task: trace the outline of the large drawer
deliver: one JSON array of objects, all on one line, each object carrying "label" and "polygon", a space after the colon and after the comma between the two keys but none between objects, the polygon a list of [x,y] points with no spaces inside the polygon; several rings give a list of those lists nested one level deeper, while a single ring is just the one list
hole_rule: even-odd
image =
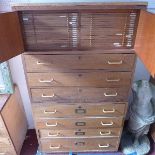
[{"label": "large drawer", "polygon": [[77,129],[96,128],[94,129],[99,128],[116,127],[121,127],[122,125],[123,117],[99,117],[85,118],[81,117],[83,118],[53,118],[41,119],[35,118],[37,128],[40,129]]},{"label": "large drawer", "polygon": [[77,138],[84,137],[91,137],[89,138],[94,137],[120,137],[120,134],[122,129],[120,128],[108,128],[104,129],[82,129],[66,130],[49,130],[43,129],[39,130],[39,134],[41,139],[53,138],[68,137],[73,137]]},{"label": "large drawer", "polygon": [[91,71],[86,73],[81,72],[77,73],[27,73],[28,81],[30,87],[40,87],[59,86],[83,86],[102,87],[129,87],[131,82],[132,74],[132,72],[111,72],[95,71]]},{"label": "large drawer", "polygon": [[58,152],[69,152],[71,151],[76,152],[99,151],[103,151],[101,152],[108,151],[117,151],[118,147],[119,139],[117,138],[83,138],[73,139],[75,138],[59,138],[59,139],[41,140],[41,147],[42,151],[47,153]]},{"label": "large drawer", "polygon": [[93,88],[85,87],[87,88],[79,87],[50,87],[52,88],[44,89],[31,89],[32,101],[35,102],[51,101],[55,101],[65,103],[69,102],[71,103],[78,102],[82,103],[83,102],[91,102],[89,103],[96,102],[107,102],[105,101],[114,102],[120,102],[127,101],[128,97],[128,93],[129,89],[127,88]]},{"label": "large drawer", "polygon": [[64,117],[79,117],[84,116],[82,117],[89,116],[120,116],[125,114],[126,107],[127,103],[112,103],[108,102],[110,103],[96,103],[92,104],[86,103],[88,104],[81,103],[67,104],[42,103],[34,104],[32,105],[33,111],[34,116],[39,118]]},{"label": "large drawer", "polygon": [[93,55],[86,54],[80,55],[25,55],[26,68],[27,72],[40,72],[59,71],[63,71],[61,72],[72,70],[90,70],[94,69],[118,71],[132,71],[133,67],[134,67],[135,55],[133,54],[91,54]]}]

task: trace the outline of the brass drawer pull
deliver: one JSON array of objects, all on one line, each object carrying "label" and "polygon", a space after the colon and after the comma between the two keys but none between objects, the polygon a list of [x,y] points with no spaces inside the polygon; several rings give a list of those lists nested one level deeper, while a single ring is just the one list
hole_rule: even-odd
[{"label": "brass drawer pull", "polygon": [[111,146],[108,144],[104,145],[98,144],[98,147],[101,148],[109,148]]},{"label": "brass drawer pull", "polygon": [[103,113],[114,113],[115,111],[114,107],[112,110],[107,110],[103,109]]},{"label": "brass drawer pull", "polygon": [[55,127],[59,124],[57,122],[54,124],[49,124],[47,121],[46,126],[49,127]]},{"label": "brass drawer pull", "polygon": [[104,93],[104,96],[107,97],[114,97],[118,95],[117,92],[113,94],[110,94]]},{"label": "brass drawer pull", "polygon": [[60,149],[61,145],[56,146],[52,146],[51,144],[50,149]]},{"label": "brass drawer pull", "polygon": [[105,132],[100,131],[100,135],[103,136],[111,135],[111,131]]},{"label": "brass drawer pull", "polygon": [[123,63],[123,61],[121,60],[119,61],[108,61],[108,64],[111,65],[119,65]]},{"label": "brass drawer pull", "polygon": [[44,110],[44,114],[54,114],[58,111],[55,109],[54,111],[50,111]]},{"label": "brass drawer pull", "polygon": [[86,126],[86,122],[76,122],[75,125],[78,126]]},{"label": "brass drawer pull", "polygon": [[119,82],[121,80],[119,79],[108,79],[107,77],[106,81],[109,82]]},{"label": "brass drawer pull", "polygon": [[42,83],[50,83],[54,81],[53,77],[51,80],[45,80],[39,79],[39,82]]},{"label": "brass drawer pull", "polygon": [[56,134],[51,134],[49,131],[48,136],[49,137],[55,137],[60,135],[61,134],[57,132]]},{"label": "brass drawer pull", "polygon": [[115,123],[112,122],[108,123],[103,123],[101,120],[101,125],[104,126],[111,126]]},{"label": "brass drawer pull", "polygon": [[42,94],[42,98],[51,98],[55,97],[55,94],[50,95],[46,95]]}]

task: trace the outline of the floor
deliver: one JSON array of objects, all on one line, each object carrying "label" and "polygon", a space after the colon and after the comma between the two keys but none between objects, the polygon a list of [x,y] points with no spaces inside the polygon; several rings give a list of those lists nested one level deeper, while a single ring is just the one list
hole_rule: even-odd
[{"label": "floor", "polygon": [[[21,155],[36,155],[37,150],[38,146],[37,139],[36,135],[35,130],[28,130],[28,131],[23,147],[21,151]],[[148,154],[150,155],[155,155],[155,143],[152,147],[151,153]],[[109,154],[105,153],[107,154],[101,154],[104,155],[114,155],[118,154],[116,155],[121,155],[121,153],[111,153],[113,154],[107,153]],[[153,140],[152,143],[153,145]],[[93,155],[95,155],[94,153]]]}]

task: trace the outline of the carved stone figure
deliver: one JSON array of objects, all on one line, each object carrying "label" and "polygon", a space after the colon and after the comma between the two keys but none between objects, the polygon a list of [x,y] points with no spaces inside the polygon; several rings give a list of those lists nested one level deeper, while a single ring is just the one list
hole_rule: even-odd
[{"label": "carved stone figure", "polygon": [[155,122],[155,96],[153,96],[153,90],[155,93],[155,86],[147,81],[145,80],[141,80],[136,82],[134,82],[132,87],[133,93],[133,100],[131,105],[130,106],[130,114],[128,126],[128,130],[131,135],[130,134],[130,138],[132,138],[130,146],[127,146],[123,148],[124,151],[135,152],[138,154],[136,155],[143,155],[149,152],[150,148],[150,145],[149,140],[146,135],[147,135],[149,131],[150,125],[151,124]]}]

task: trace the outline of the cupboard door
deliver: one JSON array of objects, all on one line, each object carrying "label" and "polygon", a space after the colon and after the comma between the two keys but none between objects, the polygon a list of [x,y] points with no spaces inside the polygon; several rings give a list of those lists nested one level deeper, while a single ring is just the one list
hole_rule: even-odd
[{"label": "cupboard door", "polygon": [[135,44],[135,50],[137,54],[143,62],[148,70],[154,78],[155,76],[155,15],[144,10],[141,10],[139,21],[137,33]]},{"label": "cupboard door", "polygon": [[20,54],[24,51],[24,47],[22,38],[20,24],[18,14],[17,12],[12,12],[10,13],[4,13],[0,14],[0,63],[1,63],[11,58]]},{"label": "cupboard door", "polygon": [[5,61],[15,56],[20,54],[24,51],[24,47],[22,38],[20,25],[19,20],[18,13],[16,12],[12,12],[8,13],[4,13],[0,14],[0,63]]}]

